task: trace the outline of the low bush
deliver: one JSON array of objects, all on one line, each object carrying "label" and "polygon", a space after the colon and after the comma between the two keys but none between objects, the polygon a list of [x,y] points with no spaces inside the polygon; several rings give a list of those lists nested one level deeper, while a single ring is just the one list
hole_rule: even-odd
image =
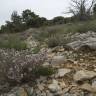
[{"label": "low bush", "polygon": [[42,32],[42,30],[39,32],[35,32],[34,37],[34,38],[40,42],[44,41],[44,39],[48,37],[48,32],[47,32],[43,30]]},{"label": "low bush", "polygon": [[46,67],[40,66],[35,72],[36,76],[49,76],[55,73],[55,70],[54,69],[50,67]]},{"label": "low bush", "polygon": [[68,38],[63,34],[56,34],[54,35],[53,35],[48,38],[47,43],[48,47],[52,47],[50,48],[58,46],[63,46],[67,44],[70,40],[69,36]]},{"label": "low bush", "polygon": [[55,35],[53,35],[49,37],[47,43],[49,48],[50,47],[55,47],[59,45],[60,43],[58,37]]},{"label": "low bush", "polygon": [[50,27],[43,27],[39,28],[39,31],[35,31],[34,34],[34,36],[32,36],[40,42],[41,40],[41,42],[45,40],[47,38],[51,36],[56,34],[57,33],[62,31],[60,30],[62,30],[60,26],[59,27],[57,26],[54,26]]},{"label": "low bush", "polygon": [[39,53],[40,49],[40,48],[41,47],[38,46],[34,47],[34,49],[32,51],[33,54],[35,54]]},{"label": "low bush", "polygon": [[77,26],[77,32],[84,33],[85,32],[92,31],[96,32],[96,21],[88,21],[90,22],[86,22]]},{"label": "low bush", "polygon": [[12,49],[13,48],[17,50],[23,50],[27,49],[27,45],[25,41],[19,39],[19,38],[12,36],[14,37],[11,36],[9,37],[5,40],[0,41],[0,48],[5,48]]}]

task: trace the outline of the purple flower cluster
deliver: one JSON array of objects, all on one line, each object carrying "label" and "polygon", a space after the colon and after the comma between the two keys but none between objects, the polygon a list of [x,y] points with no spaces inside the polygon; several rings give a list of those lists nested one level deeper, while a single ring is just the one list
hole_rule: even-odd
[{"label": "purple flower cluster", "polygon": [[2,75],[7,78],[9,80],[13,80],[17,82],[21,82],[21,80],[25,78],[26,79],[33,78],[34,74],[34,70],[36,70],[40,67],[38,66],[41,66],[46,59],[46,52],[42,52],[34,55],[34,53],[33,55],[30,51],[26,50],[22,51],[17,51],[13,49],[7,50],[0,49],[0,74],[4,74]]}]

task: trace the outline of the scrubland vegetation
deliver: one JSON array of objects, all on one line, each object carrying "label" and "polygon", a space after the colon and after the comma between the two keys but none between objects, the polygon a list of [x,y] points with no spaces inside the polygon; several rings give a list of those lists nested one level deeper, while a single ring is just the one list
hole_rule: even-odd
[{"label": "scrubland vegetation", "polygon": [[[41,17],[30,10],[28,9],[24,10],[20,16],[17,12],[18,11],[14,11],[11,16],[11,21],[6,21],[6,24],[1,26],[0,35],[0,77],[7,79],[8,82],[15,82],[15,84],[21,84],[25,82],[27,82],[31,80],[35,81],[35,78],[42,76],[47,76],[47,77],[55,73],[55,69],[49,66],[47,67],[42,66],[43,64],[46,60],[47,54],[46,50],[41,51],[42,45],[46,46],[43,48],[53,48],[57,46],[65,46],[70,40],[70,36],[76,33],[85,33],[89,31],[93,31],[96,32],[96,5],[94,2],[94,0],[93,1],[91,5],[92,7],[89,6],[89,7],[87,10],[85,5],[87,2],[87,0],[82,0],[84,1],[80,3],[81,0],[79,1],[79,8],[78,10],[75,8],[70,9],[70,12],[73,13],[72,17],[65,18],[61,16],[55,17],[51,20],[47,20],[45,17]],[[33,36],[31,42],[33,39],[40,43],[39,44],[33,48],[28,48],[27,40],[29,36]],[[76,7],[78,3],[78,2],[73,2],[76,0],[72,0],[73,4],[75,4]],[[31,30],[29,33],[28,30],[31,29]]]}]

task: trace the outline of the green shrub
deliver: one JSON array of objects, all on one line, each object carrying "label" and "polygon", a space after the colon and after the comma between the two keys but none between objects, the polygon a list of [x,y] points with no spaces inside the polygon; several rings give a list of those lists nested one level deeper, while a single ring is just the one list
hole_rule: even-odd
[{"label": "green shrub", "polygon": [[5,48],[12,49],[13,48],[17,50],[25,50],[27,47],[27,45],[25,41],[20,40],[20,39],[13,36],[12,38],[11,36],[5,40],[1,41],[0,42],[0,48]]},{"label": "green shrub", "polygon": [[41,40],[41,42],[45,40],[47,38],[58,33],[62,31],[62,28],[59,26],[53,26],[51,27],[43,27],[39,28],[39,31],[35,31],[34,34],[34,38],[38,40],[40,42]]},{"label": "green shrub", "polygon": [[38,76],[49,76],[55,73],[54,69],[50,67],[42,67],[42,66],[38,68],[39,69],[35,71],[35,75]]},{"label": "green shrub", "polygon": [[43,30],[42,32],[42,30],[39,32],[35,32],[34,37],[34,38],[40,42],[41,40],[41,42],[45,40],[44,39],[48,37],[48,32],[47,32]]},{"label": "green shrub", "polygon": [[63,34],[54,34],[56,35],[52,35],[52,36],[48,38],[47,43],[48,47],[52,47],[50,48],[58,46],[63,46],[67,44],[70,40],[70,38],[65,38],[67,37]]},{"label": "green shrub", "polygon": [[41,47],[37,46],[32,50],[33,54],[37,54],[40,50],[40,48]]},{"label": "green shrub", "polygon": [[77,26],[77,31],[81,33],[89,31],[96,31],[96,20],[95,22],[91,21],[93,22],[89,21],[91,22],[86,22]]},{"label": "green shrub", "polygon": [[47,43],[49,48],[50,47],[55,47],[59,45],[60,43],[57,36],[55,35],[53,35],[49,37]]}]

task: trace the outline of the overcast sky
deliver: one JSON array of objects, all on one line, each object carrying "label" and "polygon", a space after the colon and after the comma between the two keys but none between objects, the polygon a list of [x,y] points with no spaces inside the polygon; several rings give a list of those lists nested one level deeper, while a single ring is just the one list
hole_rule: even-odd
[{"label": "overcast sky", "polygon": [[69,6],[69,1],[71,0],[0,0],[0,26],[2,23],[3,25],[6,20],[10,20],[10,16],[11,14],[14,10],[18,11],[19,15],[23,10],[28,9],[30,9],[34,12],[42,17],[42,16],[47,18],[50,19],[51,19],[56,16],[63,16],[65,15],[61,12],[67,11],[67,10]]}]

